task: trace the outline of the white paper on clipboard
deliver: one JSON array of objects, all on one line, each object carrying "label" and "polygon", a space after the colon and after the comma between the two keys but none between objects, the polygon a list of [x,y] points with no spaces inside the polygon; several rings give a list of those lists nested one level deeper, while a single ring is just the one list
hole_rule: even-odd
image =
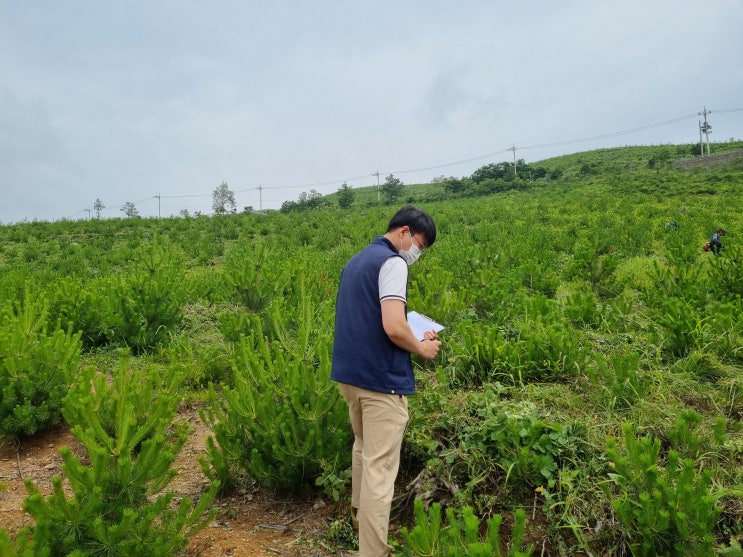
[{"label": "white paper on clipboard", "polygon": [[424,332],[433,330],[438,332],[446,328],[444,326],[438,323],[429,317],[426,316],[415,311],[409,311],[407,315],[408,322],[414,334],[420,340],[424,340]]}]

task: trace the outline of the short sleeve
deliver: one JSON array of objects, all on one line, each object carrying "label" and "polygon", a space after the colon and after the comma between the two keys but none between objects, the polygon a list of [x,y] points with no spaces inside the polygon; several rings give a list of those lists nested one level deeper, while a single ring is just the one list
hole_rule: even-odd
[{"label": "short sleeve", "polygon": [[386,260],[380,269],[379,278],[379,296],[380,302],[386,299],[399,299],[406,302],[406,292],[408,273],[408,268],[407,264],[401,257],[393,256]]}]

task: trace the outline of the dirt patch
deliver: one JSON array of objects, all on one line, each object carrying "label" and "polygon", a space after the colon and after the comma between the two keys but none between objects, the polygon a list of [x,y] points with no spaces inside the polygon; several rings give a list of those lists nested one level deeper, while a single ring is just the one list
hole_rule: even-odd
[{"label": "dirt patch", "polygon": [[693,170],[702,167],[717,167],[729,164],[737,159],[743,158],[743,151],[734,151],[718,154],[714,154],[707,156],[698,156],[694,158],[690,158],[678,160],[673,163],[673,168],[681,170]]},{"label": "dirt patch", "polygon": [[[335,510],[332,504],[321,499],[313,500],[286,499],[258,489],[251,492],[223,498],[215,502],[217,514],[207,527],[192,537],[184,554],[189,557],[246,556],[327,557],[342,554],[323,540]],[[14,537],[21,528],[33,525],[33,517],[23,510],[23,503],[28,494],[24,484],[24,479],[30,479],[43,494],[51,493],[51,476],[62,476],[62,461],[59,451],[60,446],[67,445],[77,454],[84,454],[83,449],[66,426],[57,426],[17,445],[7,442],[0,445],[0,525]],[[200,469],[199,457],[206,454],[206,439],[211,432],[200,420],[196,409],[180,413],[177,419],[189,423],[193,429],[174,465],[178,473],[167,489],[176,493],[178,498],[189,497],[196,501],[209,482]]]}]

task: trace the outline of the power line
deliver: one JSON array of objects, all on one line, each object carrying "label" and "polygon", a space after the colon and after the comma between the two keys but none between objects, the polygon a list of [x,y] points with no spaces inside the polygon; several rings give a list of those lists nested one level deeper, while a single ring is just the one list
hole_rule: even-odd
[{"label": "power line", "polygon": [[[364,178],[377,177],[381,174],[390,174],[397,175],[429,171],[469,163],[507,153],[512,151],[515,155],[515,149],[524,150],[554,147],[577,144],[627,135],[674,124],[696,117],[696,114],[688,114],[682,116],[618,131],[580,138],[531,145],[519,146],[513,145],[507,148],[468,158],[450,162],[409,169],[396,170],[383,173],[378,170],[373,173],[363,174],[348,178],[342,178],[299,184],[284,184],[272,186],[251,186],[233,190],[237,193],[252,191],[311,188],[356,181]],[[165,195],[161,197],[176,198],[189,198],[208,197],[213,194],[194,194],[192,195]],[[742,112],[743,108],[729,108],[727,109],[716,109],[715,112]]]},{"label": "power line", "polygon": [[497,151],[474,157],[453,162],[440,164],[432,166],[414,169],[393,171],[391,174],[401,174],[426,171],[438,169],[467,163],[492,157],[497,155],[506,153],[509,149],[502,149],[504,150]]},{"label": "power line", "polygon": [[193,198],[206,197],[210,197],[213,195],[211,194],[181,194],[179,195],[161,195],[161,197],[166,198]]},{"label": "power line", "polygon": [[576,139],[559,141],[550,143],[532,145],[518,147],[521,149],[531,149],[551,147],[567,145],[580,143],[621,136],[648,130],[673,124],[692,118],[696,117],[696,114],[691,114],[655,123],[648,124],[629,129]]},{"label": "power line", "polygon": [[[297,184],[283,184],[272,186],[265,186],[261,185],[242,187],[232,191],[238,193],[254,191],[259,191],[261,209],[262,211],[262,191],[268,190],[312,189],[330,185],[352,182],[366,178],[376,177],[379,187],[379,176],[383,174],[398,175],[430,171],[469,163],[490,158],[512,152],[514,157],[514,171],[516,150],[531,150],[572,145],[623,136],[679,123],[697,116],[703,113],[685,115],[657,122],[645,124],[631,128],[586,137],[563,140],[539,144],[517,146],[514,144],[510,147],[460,160],[421,167],[383,172],[377,170],[372,173],[361,174],[357,176]],[[149,197],[133,202],[136,204],[158,198],[158,217],[161,198],[170,199],[182,199],[211,197],[213,193],[165,195],[159,193],[153,197]],[[743,112],[743,108],[714,109],[715,113],[724,113]],[[704,107],[707,114],[714,112]],[[90,211],[84,208],[81,212]]]}]

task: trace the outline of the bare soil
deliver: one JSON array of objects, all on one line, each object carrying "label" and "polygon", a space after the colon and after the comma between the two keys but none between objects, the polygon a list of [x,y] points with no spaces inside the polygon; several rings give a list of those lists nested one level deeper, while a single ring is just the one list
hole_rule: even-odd
[{"label": "bare soil", "polygon": [[[215,503],[217,513],[209,525],[191,538],[184,555],[188,557],[254,556],[321,557],[344,555],[324,539],[335,510],[332,503],[321,499],[307,500],[286,499],[257,489],[252,492],[223,498]],[[57,426],[17,445],[7,442],[0,444],[0,526],[9,531],[12,537],[23,527],[33,525],[33,517],[23,510],[23,503],[28,494],[24,484],[24,479],[31,479],[42,493],[51,493],[51,476],[62,476],[62,462],[59,452],[60,446],[67,445],[77,454],[84,454],[84,450],[65,426]],[[209,483],[199,466],[199,457],[206,454],[205,442],[211,431],[202,423],[196,410],[191,409],[181,413],[177,420],[189,422],[193,430],[174,464],[178,474],[167,490],[174,491],[179,498],[189,497],[196,501]]]}]

